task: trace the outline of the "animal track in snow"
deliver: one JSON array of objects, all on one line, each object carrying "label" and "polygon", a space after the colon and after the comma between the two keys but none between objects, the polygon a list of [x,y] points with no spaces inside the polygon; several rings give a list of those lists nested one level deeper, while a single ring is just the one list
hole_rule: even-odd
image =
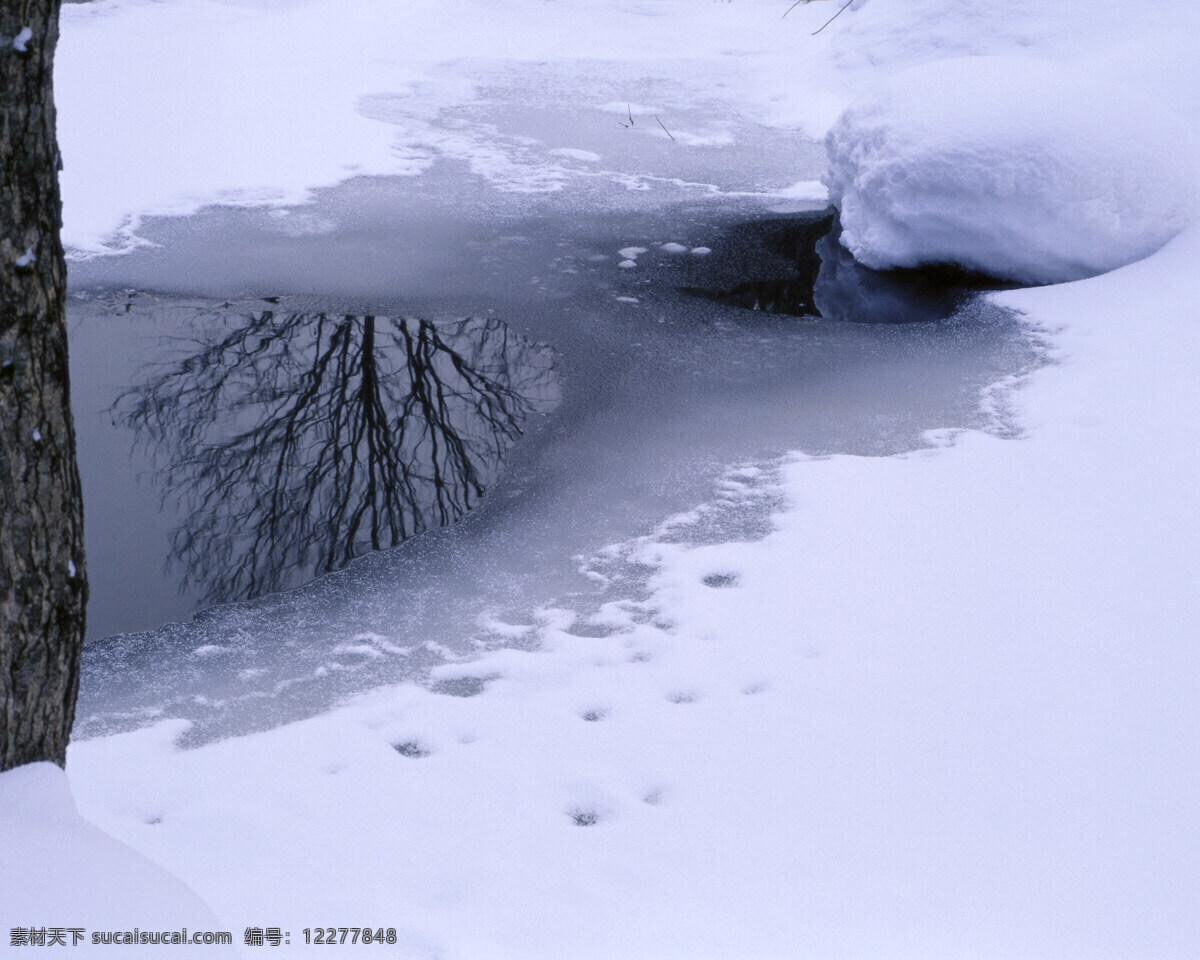
[{"label": "animal track in snow", "polygon": [[485,677],[473,677],[469,676],[445,679],[437,681],[430,686],[430,690],[435,693],[459,697],[472,697],[483,693],[489,682],[499,678],[499,674]]},{"label": "animal track in snow", "polygon": [[655,787],[646,793],[642,798],[644,803],[651,806],[658,806],[663,802],[664,796],[664,789],[660,787]]}]

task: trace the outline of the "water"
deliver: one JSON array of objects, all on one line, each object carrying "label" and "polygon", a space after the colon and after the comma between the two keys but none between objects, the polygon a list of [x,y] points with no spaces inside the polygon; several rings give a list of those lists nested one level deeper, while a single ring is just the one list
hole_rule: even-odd
[{"label": "water", "polygon": [[[562,396],[551,349],[519,338],[496,318],[467,318],[437,323],[417,318],[306,313],[274,309],[265,303],[219,304],[130,296],[81,303],[74,326],[77,352],[85,358],[77,383],[77,405],[108,413],[112,426],[81,431],[81,463],[90,480],[138,473],[138,484],[121,489],[110,482],[105,507],[89,524],[89,544],[101,585],[88,611],[93,638],[175,610],[190,614],[198,605],[247,599],[294,586],[341,567],[364,552],[390,547],[431,528],[454,522],[477,504],[499,473],[504,454],[525,430],[529,416],[552,410]],[[117,587],[102,588],[110,566],[122,567],[121,580],[160,585],[152,570],[165,562],[178,583],[177,602],[130,607],[128,593]],[[94,379],[104,368],[90,361],[103,355],[110,363],[121,354],[131,376],[110,403]],[[146,539],[133,540],[139,518],[170,529],[158,556]],[[147,493],[159,509],[146,511]]]},{"label": "water", "polygon": [[[103,623],[86,652],[76,735],[89,736],[175,715],[192,719],[194,742],[313,714],[366,685],[426,676],[437,662],[515,640],[494,626],[495,617],[528,625],[537,606],[554,601],[583,609],[617,581],[636,592],[638,571],[581,569],[602,546],[645,533],[669,514],[711,499],[732,463],[766,464],[786,451],[883,455],[913,448],[932,427],[997,427],[979,407],[982,388],[1039,360],[1018,318],[955,294],[920,306],[933,319],[904,325],[846,323],[847,309],[872,317],[923,298],[878,276],[848,280],[846,263],[809,292],[791,250],[808,220],[764,210],[762,201],[664,185],[652,197],[591,180],[564,196],[504,196],[449,169],[412,181],[359,180],[327,192],[313,206],[294,211],[212,210],[197,218],[151,224],[145,231],[160,246],[75,267],[71,319],[95,622]],[[221,539],[183,599],[174,594],[180,571],[207,535],[195,475],[205,465],[187,457],[187,428],[207,451],[213,436],[241,436],[256,418],[224,424],[211,406],[199,426],[179,427],[169,409],[182,381],[148,377],[126,345],[163,320],[243,332],[255,347],[286,316],[310,332],[317,316],[362,327],[366,316],[419,318],[443,330],[473,318],[463,337],[504,330],[522,355],[523,437],[487,470],[486,494],[455,523],[360,558],[306,586],[188,615],[202,597],[230,595],[258,576],[254,593],[340,563],[296,547],[269,577]],[[770,484],[752,470],[738,481],[750,494],[704,512],[687,536],[718,540],[757,535],[769,528]],[[158,417],[140,470],[129,462],[131,412]],[[215,458],[214,497],[256,453],[235,445]],[[156,481],[193,500],[183,527],[157,511]],[[246,538],[256,530],[239,493],[218,506]],[[807,296],[836,319],[798,318]],[[618,266],[628,247],[645,247],[632,269]],[[343,538],[341,560],[371,544]],[[252,395],[256,378],[237,388]]]}]

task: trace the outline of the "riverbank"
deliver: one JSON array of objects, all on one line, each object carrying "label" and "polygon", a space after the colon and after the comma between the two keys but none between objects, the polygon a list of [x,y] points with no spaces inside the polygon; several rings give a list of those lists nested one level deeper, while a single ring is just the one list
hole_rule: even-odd
[{"label": "riverbank", "polygon": [[[401,955],[435,958],[787,957],[1183,960],[1197,941],[1200,774],[1196,696],[1200,518],[1192,487],[1198,463],[1200,235],[1193,226],[1146,259],[1090,280],[996,295],[1052,351],[1055,363],[984,394],[1015,436],[929,424],[926,446],[894,456],[793,456],[777,461],[732,465],[709,502],[645,535],[595,543],[577,562],[604,601],[582,615],[565,603],[499,610],[482,627],[506,645],[436,669],[442,692],[411,684],[381,688],[315,718],[183,751],[180,720],[73,745],[68,765],[73,793],[87,818],[191,885],[229,927],[287,926],[296,954],[304,926],[397,926]],[[802,57],[770,4],[690,5],[640,2],[598,18],[598,4],[554,5],[562,17],[596,18],[593,39],[644,21],[646,31],[628,30],[627,65],[689,46],[730,88],[730,99],[763,117],[828,125],[850,96],[909,64],[963,54],[1021,52],[1104,70],[1196,124],[1195,12],[1178,4],[1152,18],[1126,4],[960,3],[932,0],[897,5],[858,2],[817,38],[820,52]],[[563,23],[541,24],[530,47],[507,48],[519,18],[505,22],[497,54],[540,64]],[[707,518],[740,508],[758,518],[755,537],[706,541]],[[463,18],[465,35],[483,37],[509,13],[541,17],[549,7],[513,3]],[[829,3],[799,8],[785,20],[815,28],[833,12]],[[303,4],[306,37],[327,8]],[[108,234],[80,228],[78,250]]]}]

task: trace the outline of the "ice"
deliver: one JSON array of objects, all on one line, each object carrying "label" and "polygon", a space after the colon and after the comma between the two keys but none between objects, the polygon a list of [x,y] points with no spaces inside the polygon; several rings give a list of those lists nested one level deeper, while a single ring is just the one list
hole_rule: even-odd
[{"label": "ice", "polygon": [[[707,187],[759,190],[770,186],[761,167],[807,153],[811,136],[800,140],[758,112],[743,114],[736,105],[749,85],[737,43],[755,44],[768,35],[775,50],[786,50],[788,39],[764,32],[779,16],[764,2],[737,11],[717,3],[688,15],[690,41],[680,49],[677,17],[648,15],[641,0],[558,5],[549,21],[537,4],[506,1],[502,6],[471,0],[449,29],[443,3],[415,0],[400,10],[365,0],[318,0],[268,4],[197,0],[167,5],[132,2],[66,5],[55,67],[62,150],[65,242],[76,258],[137,248],[145,216],[190,213],[212,204],[278,207],[312,200],[312,190],[357,177],[424,175],[442,158],[468,165],[474,174],[513,190],[554,191],[578,178],[620,177],[629,189],[652,190],[659,177],[687,179]],[[768,148],[738,149],[755,129],[776,133]],[[657,112],[677,136],[694,138],[685,151],[668,139],[652,118]],[[145,82],[183,70],[189,80],[180,87]],[[138,157],[139,177],[129,177],[130,157]],[[669,49],[680,55],[649,69]],[[509,116],[497,118],[492,108],[499,102]]]},{"label": "ice", "polygon": [[[529,592],[585,590],[569,558],[619,534],[659,523],[665,508],[694,503],[727,458],[784,451],[798,441],[815,450],[897,451],[914,444],[931,424],[984,425],[975,391],[1030,361],[1020,323],[998,311],[943,326],[920,324],[903,330],[794,320],[723,307],[674,290],[762,264],[767,252],[731,229],[761,211],[761,198],[705,202],[706,226],[694,222],[695,203],[683,193],[676,208],[608,211],[616,192],[599,194],[588,214],[542,207],[533,223],[518,218],[527,200],[512,197],[513,212],[481,234],[470,205],[453,214],[446,206],[415,205],[406,183],[346,185],[310,211],[341,223],[320,237],[264,241],[265,217],[233,209],[147,233],[170,257],[137,253],[75,265],[76,281],[102,277],[123,288],[132,276],[150,290],[178,282],[213,293],[244,283],[347,301],[370,289],[378,316],[447,309],[478,316],[491,312],[525,336],[555,345],[567,373],[564,407],[523,443],[477,511],[454,527],[376,555],[299,590],[205,612],[194,622],[106,640],[89,648],[78,729],[87,736],[139,723],[148,693],[131,664],[144,663],[159,675],[151,698],[169,714],[196,720],[189,743],[314,713],[365,685],[427,675],[444,655],[429,647],[367,665],[334,649],[359,633],[377,634],[397,649],[435,638],[456,656],[475,655],[474,642],[499,643],[475,624],[481,605],[521,601]],[[170,332],[192,341],[212,324],[229,335],[243,328],[246,310],[196,302],[200,325],[183,324],[188,304],[157,295],[123,300],[107,313],[100,298],[75,303],[75,397],[82,407],[78,440],[86,495],[106,506],[89,514],[89,537],[110,555],[96,570],[92,606],[95,637],[189,616],[194,608],[160,572],[171,544],[172,519],[145,510],[158,496],[126,456],[128,439],[111,436],[112,383],[140,383],[127,355],[145,333]],[[613,270],[613,261],[591,262],[595,250],[614,250],[635,238],[681,236],[721,244],[709,257],[640,255],[637,271]],[[706,526],[709,539],[760,532],[763,521],[750,517]],[[231,483],[223,502],[237,507],[238,531],[257,529],[259,517]],[[177,654],[207,642],[229,647],[229,654],[200,661]],[[200,674],[215,705],[199,705],[186,696]],[[293,297],[269,306],[280,318],[294,315]],[[264,243],[287,255],[262,260]],[[267,670],[248,684],[244,670]],[[119,360],[110,369],[92,358]],[[397,224],[421,225],[411,235]],[[306,343],[296,327],[293,347]]]},{"label": "ice", "polygon": [[1188,225],[1197,213],[1196,142],[1192,130],[1158,101],[1084,69],[1026,58],[978,57],[936,61],[892,76],[880,91],[853,103],[828,133],[830,200],[841,209],[842,243],[866,266],[883,269],[949,262],[997,277],[1029,283],[1061,282],[1097,274],[1147,256]]}]

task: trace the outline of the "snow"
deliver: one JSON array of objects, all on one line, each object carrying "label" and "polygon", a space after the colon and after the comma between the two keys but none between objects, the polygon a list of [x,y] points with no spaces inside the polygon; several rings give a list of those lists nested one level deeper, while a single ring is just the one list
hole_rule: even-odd
[{"label": "snow", "polygon": [[24,25],[12,42],[12,49],[20,53],[27,53],[27,44],[33,37],[33,33],[30,27]]},{"label": "snow", "polygon": [[[1200,939],[1194,892],[1200,888],[1200,708],[1194,690],[1200,671],[1200,512],[1196,507],[1200,278],[1191,131],[1200,117],[1195,47],[1200,16],[1191,6],[1032,0],[859,0],[815,39],[831,4],[800,5],[781,23],[778,3],[464,3],[452,29],[423,1],[394,14],[363,4],[107,0],[66,9],[61,51],[67,233],[77,253],[110,249],[114,231],[135,244],[137,218],[216,202],[287,202],[354,172],[418,174],[437,155],[485,158],[486,135],[437,124],[438,112],[468,102],[501,60],[516,74],[553,59],[574,96],[599,75],[675,74],[679,84],[621,98],[604,87],[586,101],[622,136],[613,119],[669,114],[664,89],[721,122],[744,110],[761,123],[831,137],[830,197],[842,204],[848,248],[878,266],[940,259],[1056,285],[998,294],[1045,344],[1056,363],[1001,385],[980,401],[999,413],[995,432],[929,430],[926,446],[899,457],[807,456],[732,467],[710,503],[580,560],[599,582],[622,583],[615,571],[647,571],[636,589],[587,615],[562,602],[525,611],[493,611],[488,622],[521,642],[438,674],[479,680],[477,696],[445,696],[412,684],[381,688],[318,717],[184,751],[178,720],[72,745],[67,765],[81,820],[58,769],[39,764],[0,775],[0,841],[6,910],[35,922],[147,927],[157,915],[193,928],[364,923],[398,927],[400,956],[445,958],[976,957],[992,960],[1185,960]],[[696,532],[724,505],[761,503],[773,530],[761,539],[716,543]],[[804,172],[777,168],[763,202],[792,190]],[[180,71],[194,80],[186,90],[159,80]],[[122,176],[131,155],[145,163],[145,176]],[[164,869],[204,897],[216,920]]]},{"label": "snow", "polygon": [[[493,677],[480,696],[447,698],[413,685],[381,690],[320,718],[186,752],[171,748],[179,722],[73,747],[72,776],[87,786],[86,809],[109,830],[190,880],[222,916],[278,915],[294,925],[316,912],[392,919],[402,903],[404,943],[416,957],[794,956],[830,947],[846,956],[1187,957],[1192,942],[1198,747],[1187,731],[1195,718],[1190,687],[1200,660],[1186,630],[1200,611],[1194,592],[1196,516],[1181,518],[1173,505],[1189,490],[1185,474],[1160,484],[1157,509],[1103,524],[1095,522],[1130,483],[1126,473],[1105,469],[1111,452],[1069,442],[1071,423],[1015,442],[973,433],[948,436],[906,458],[795,458],[781,465],[776,483],[792,505],[766,540],[702,545],[681,536],[705,509],[668,521],[651,536],[605,549],[592,563],[617,558],[654,569],[649,597],[607,604],[587,623],[562,606],[535,612],[536,650],[501,650],[442,675]],[[1036,385],[1069,411],[1130,364],[1129,353],[1099,355],[1084,379]],[[246,882],[231,885],[221,842],[273,851]],[[1120,449],[1136,458],[1159,458],[1136,400]],[[1088,302],[1126,301],[1123,279],[1105,277],[1084,294]],[[1163,396],[1198,406],[1183,375],[1162,382]],[[1018,302],[1060,320],[1057,298],[1020,295]],[[151,829],[123,811],[133,802],[153,807],[163,821]],[[752,497],[750,481],[731,471],[720,497]],[[1133,350],[1133,370],[1157,362],[1152,344]],[[295,849],[296,835],[322,836],[322,852]],[[979,509],[982,477],[995,509]],[[1149,306],[1170,318],[1169,296]],[[1148,710],[1148,694],[1170,707]]]},{"label": "snow", "polygon": [[559,148],[548,151],[553,155],[578,160],[589,163],[594,163],[598,162],[602,159],[600,155],[592,151],[573,148]]},{"label": "snow", "polygon": [[205,658],[219,656],[229,652],[228,648],[220,645],[212,644],[206,644],[195,648],[192,652],[192,656],[199,658]]},{"label": "snow", "polygon": [[661,245],[660,249],[664,252],[672,254],[687,253],[689,248],[686,245],[675,242],[668,242]]},{"label": "snow", "polygon": [[802,180],[794,183],[787,187],[774,191],[775,196],[781,199],[803,201],[815,203],[827,201],[829,197],[827,188],[822,182]]},{"label": "snow", "polygon": [[[187,886],[139,854],[111,838],[79,815],[65,773],[51,763],[33,763],[0,774],[0,847],[4,852],[3,922],[6,945],[11,941],[13,928],[64,930],[65,945],[88,949],[93,933],[113,931],[179,931],[186,927],[194,933],[226,930],[209,909]],[[219,944],[173,944],[173,956],[236,957],[232,950]],[[144,943],[125,949],[105,945],[105,956],[129,956],[147,952]],[[84,930],[86,938],[76,943],[70,929]],[[144,809],[141,816],[152,819]]]},{"label": "snow", "polygon": [[19,268],[27,268],[37,261],[37,257],[33,245],[28,246],[23,254],[16,258],[15,265]]},{"label": "snow", "polygon": [[1198,209],[1196,140],[1192,130],[1153,98],[1080,69],[1028,58],[976,57],[935,61],[891,76],[882,90],[857,101],[844,112],[828,135],[830,200],[841,210],[842,242],[862,264],[881,269],[950,262],[991,275],[1027,283],[1053,283],[1095,275],[1147,256],[1193,221]]}]

